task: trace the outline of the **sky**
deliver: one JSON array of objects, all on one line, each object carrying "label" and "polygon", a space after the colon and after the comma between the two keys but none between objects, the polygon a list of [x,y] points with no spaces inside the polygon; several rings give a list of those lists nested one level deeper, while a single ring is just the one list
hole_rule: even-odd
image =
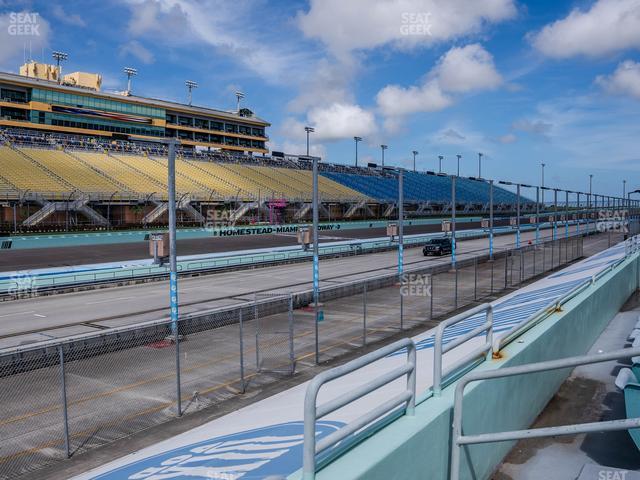
[{"label": "sky", "polygon": [[415,149],[418,170],[438,170],[438,155],[444,155],[443,171],[456,173],[456,155],[462,155],[460,175],[478,175],[478,152],[482,152],[482,177],[534,184],[541,183],[541,163],[545,163],[545,185],[587,192],[591,173],[594,193],[621,195],[625,179],[628,191],[640,188],[640,0],[553,1],[473,0],[95,0],[40,1],[0,0],[0,71],[16,72],[25,58],[49,61],[53,50],[69,53],[63,71],[89,71],[103,74],[103,91],[125,90],[124,67],[137,67],[132,93],[186,103],[186,80],[197,81],[193,104],[228,110],[235,109],[235,91],[244,92],[243,105],[271,123],[269,149],[295,154],[306,153],[304,125],[312,126],[311,152],[330,162],[352,164],[355,160],[354,135],[364,138],[358,147],[360,163],[381,161],[381,144],[386,144],[385,164],[412,168]]}]

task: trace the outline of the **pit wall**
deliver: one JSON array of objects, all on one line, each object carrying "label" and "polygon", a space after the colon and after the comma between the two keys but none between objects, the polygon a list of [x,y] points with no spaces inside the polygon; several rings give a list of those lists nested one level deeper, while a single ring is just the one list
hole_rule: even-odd
[{"label": "pit wall", "polygon": [[[0,242],[11,240],[12,244],[11,249],[49,248],[71,246],[142,242],[148,240],[148,234],[163,230],[161,229],[121,231],[108,231],[77,233],[43,234],[21,235],[0,237]],[[276,233],[295,233],[300,225],[307,225],[309,222],[296,224],[270,225],[247,225],[234,227],[206,228],[182,228],[177,231],[177,240],[217,237],[249,236]],[[333,231],[370,228],[382,228],[396,219],[382,220],[320,223],[320,230],[324,233]],[[426,219],[414,219],[405,221],[405,226],[411,226],[441,224],[442,218],[428,218]],[[457,219],[458,223],[480,222],[481,217],[462,217]]]},{"label": "pit wall", "polygon": [[[415,408],[415,417],[403,417],[395,421],[322,469],[317,475],[318,480],[378,479],[435,480],[448,478],[454,391],[457,381],[443,389],[441,397],[430,397]],[[585,354],[632,293],[638,288],[638,258],[635,254],[563,306],[563,311],[553,314],[503,349],[501,359],[482,363],[476,369],[489,370]],[[464,434],[475,434],[528,428],[554,395],[570,373],[570,369],[471,383],[465,390],[463,428]],[[469,446],[462,452],[461,467],[461,479],[488,479],[516,442],[503,442]],[[299,471],[289,479],[302,478]]]}]

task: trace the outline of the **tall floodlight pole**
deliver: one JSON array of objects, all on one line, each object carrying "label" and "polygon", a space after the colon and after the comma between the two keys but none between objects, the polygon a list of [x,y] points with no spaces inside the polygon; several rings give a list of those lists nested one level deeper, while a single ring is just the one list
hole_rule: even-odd
[{"label": "tall floodlight pole", "polygon": [[125,67],[123,71],[127,76],[127,89],[126,91],[127,95],[130,95],[132,90],[131,85],[132,81],[132,77],[137,75],[137,69],[130,67]]},{"label": "tall floodlight pole", "polygon": [[565,238],[568,238],[569,234],[569,204],[569,191],[565,189]]},{"label": "tall floodlight pole", "polygon": [[239,114],[240,111],[241,101],[245,96],[243,92],[237,91],[235,93],[237,104],[236,110]]},{"label": "tall floodlight pole", "polygon": [[318,158],[314,156],[312,172],[313,178],[312,182],[313,222],[313,293],[314,307],[315,329],[315,358],[316,364],[319,364],[319,306],[319,242],[318,235],[319,213],[318,171]]},{"label": "tall floodlight pole", "polygon": [[577,191],[576,194],[577,195],[576,200],[577,224],[577,228],[576,228],[578,235],[580,232],[580,221],[581,209],[580,198],[581,192]]},{"label": "tall floodlight pole", "polygon": [[185,84],[188,90],[188,105],[192,105],[192,91],[193,89],[198,87],[198,85],[195,81],[187,80]]},{"label": "tall floodlight pole", "polygon": [[398,196],[398,262],[398,269],[399,281],[402,281],[401,277],[403,273],[403,234],[404,212],[404,202],[403,181],[404,173],[402,168],[400,168],[398,178],[398,187],[399,191]]},{"label": "tall floodlight pole", "polygon": [[62,82],[62,71],[61,62],[67,60],[68,58],[68,54],[63,52],[55,51],[52,53],[52,57],[56,60],[56,64],[58,76],[58,83],[61,84]]},{"label": "tall floodlight pole", "polygon": [[442,161],[444,158],[444,156],[442,155],[438,155],[439,164],[438,173],[442,173]]},{"label": "tall floodlight pole", "polygon": [[587,203],[587,209],[588,213],[587,222],[587,232],[592,229],[591,228],[591,211],[593,206],[591,203],[592,196],[593,178],[593,173],[589,173],[589,200]]},{"label": "tall floodlight pole", "polygon": [[358,136],[354,136],[353,138],[355,143],[355,165],[357,168],[358,164],[358,144],[361,140],[362,142],[362,138]]},{"label": "tall floodlight pole", "polygon": [[557,201],[557,197],[558,189],[554,188],[554,213],[553,234],[553,240],[557,240],[557,208],[558,206]]},{"label": "tall floodlight pole", "polygon": [[460,162],[462,155],[458,154],[456,155],[457,159],[457,175],[459,178],[460,174]]},{"label": "tall floodlight pole", "polygon": [[545,200],[544,196],[546,188],[545,190],[545,186],[544,169],[546,165],[545,163],[541,163],[541,184],[542,190],[541,195],[541,199],[543,206],[544,210]]},{"label": "tall floodlight pole", "polygon": [[494,190],[494,181],[489,179],[489,208],[490,208],[489,212],[490,216],[489,221],[489,259],[493,261],[493,228],[494,220],[493,216],[494,212],[494,202],[493,198]]},{"label": "tall floodlight pole", "polygon": [[517,183],[517,208],[516,212],[517,216],[516,221],[517,228],[516,237],[516,248],[519,249],[520,247],[521,236],[520,227],[520,222],[521,200],[521,185]]},{"label": "tall floodlight pole", "polygon": [[413,157],[413,170],[415,173],[416,169],[416,156],[419,152],[415,150],[412,151]]},{"label": "tall floodlight pole", "polygon": [[483,154],[484,153],[479,152],[478,155],[478,178],[482,178],[481,169],[481,165]]},{"label": "tall floodlight pole", "polygon": [[179,365],[180,357],[179,346],[180,348],[178,321],[178,284],[177,261],[176,228],[176,197],[175,174],[176,146],[176,141],[171,138],[168,142],[168,200],[169,234],[170,280],[169,284],[170,294],[170,313],[172,336],[175,346],[176,357],[177,387],[177,409],[179,417],[182,413],[181,406],[181,391],[180,378],[179,374],[180,370]]},{"label": "tall floodlight pole", "polygon": [[451,198],[452,202],[451,209],[451,231],[452,251],[451,264],[454,269],[456,265],[456,176],[451,175]]},{"label": "tall floodlight pole", "polygon": [[312,133],[316,130],[314,128],[309,126],[305,126],[304,129],[306,133],[306,153],[307,157],[309,156],[310,148],[310,133]]},{"label": "tall floodlight pole", "polygon": [[535,241],[536,245],[538,245],[540,241],[540,187],[536,185],[536,222]]},{"label": "tall floodlight pole", "polygon": [[388,149],[388,146],[384,144],[382,144],[380,145],[381,151],[381,161],[383,168],[385,165],[385,150]]}]

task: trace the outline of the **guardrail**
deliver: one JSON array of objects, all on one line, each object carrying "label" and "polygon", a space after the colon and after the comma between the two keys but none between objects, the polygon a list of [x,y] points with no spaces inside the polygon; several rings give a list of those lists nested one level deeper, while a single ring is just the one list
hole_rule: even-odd
[{"label": "guardrail", "polygon": [[[303,477],[304,480],[315,480],[316,466],[316,456],[383,416],[393,412],[397,408],[404,404],[404,411],[406,415],[413,415],[415,406],[416,388],[416,345],[411,339],[403,339],[345,364],[318,374],[308,385],[305,396],[304,411]],[[317,420],[380,388],[405,375],[407,379],[407,385],[406,389],[338,430],[333,432],[317,442],[315,427]],[[319,406],[317,404],[317,397],[320,389],[324,384],[362,368],[401,349],[407,349],[407,362],[377,378],[366,383]]]},{"label": "guardrail", "polygon": [[614,351],[609,353],[571,357],[490,371],[472,373],[462,378],[456,386],[454,398],[452,435],[451,466],[450,480],[459,480],[461,452],[463,445],[479,444],[563,435],[623,430],[640,427],[640,417],[627,419],[539,428],[467,435],[462,434],[463,395],[465,387],[470,383],[485,380],[489,380],[526,374],[554,370],[629,358],[640,355],[640,347]]},{"label": "guardrail", "polygon": [[551,301],[540,310],[524,319],[510,330],[509,333],[503,336],[494,338],[492,348],[492,354],[494,358],[499,358],[501,349],[523,333],[532,328],[553,313],[561,311],[564,304],[585,290],[594,285],[597,280],[613,270],[619,265],[626,260],[627,256],[638,251],[640,247],[640,236],[638,235],[626,240],[625,241],[625,256],[594,275],[588,280],[576,286],[558,298]]},{"label": "guardrail", "polygon": [[[440,396],[442,387],[442,378],[456,371],[469,363],[474,359],[483,354],[490,355],[493,343],[493,305],[488,303],[484,303],[473,308],[441,322],[436,329],[434,345],[433,396]],[[443,354],[476,337],[486,330],[486,339],[485,343],[458,360],[444,372],[442,368],[442,360]],[[443,346],[443,337],[445,329],[450,326],[461,322],[481,312],[486,312],[486,318],[485,322],[463,335]]]},{"label": "guardrail", "polygon": [[[35,290],[39,293],[60,288],[123,281],[141,280],[168,276],[168,268],[150,264],[128,267],[116,266],[103,268],[99,271],[50,273],[40,275],[27,272],[23,275],[18,271],[14,277],[0,280],[0,295],[11,295],[18,292],[23,296],[30,296]],[[233,253],[201,260],[178,260],[178,272],[183,273],[200,273],[246,265],[266,265],[281,262],[294,262],[312,259],[312,252],[303,250],[297,247],[283,247],[279,249],[263,253],[237,255]],[[346,241],[336,245],[320,245],[320,256],[350,255],[396,248],[398,242],[392,242],[387,239],[376,239],[365,241]],[[440,233],[432,233],[423,235],[405,236],[404,243],[405,247],[419,246]],[[474,229],[467,231],[459,232],[456,237],[470,239],[487,236],[487,229]],[[498,227],[493,229],[496,235],[513,232],[512,227]],[[573,232],[570,236],[581,236],[588,232]],[[536,227],[521,227],[521,231],[530,230]]]}]

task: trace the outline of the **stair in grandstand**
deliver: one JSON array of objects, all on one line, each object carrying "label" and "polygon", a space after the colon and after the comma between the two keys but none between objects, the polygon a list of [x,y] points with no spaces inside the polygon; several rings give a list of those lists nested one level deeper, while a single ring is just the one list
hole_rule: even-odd
[{"label": "stair in grandstand", "polygon": [[[176,184],[179,178],[180,179],[191,183],[199,187],[202,192],[211,192],[213,189],[206,185],[202,182],[184,172],[182,168],[182,162],[176,157],[176,166],[175,170],[176,178]],[[147,156],[148,161],[152,162],[161,168],[166,173],[168,170],[168,159],[160,159],[156,157]]]},{"label": "stair in grandstand", "polygon": [[[190,215],[196,222],[204,223],[205,219],[191,204],[191,197],[185,195],[176,202],[176,209],[184,212]],[[168,202],[155,202],[157,206],[143,217],[142,222],[144,224],[149,224],[154,222],[159,219],[162,215],[168,211]]]},{"label": "stair in grandstand", "polygon": [[118,187],[120,191],[128,193],[133,193],[126,185],[120,182],[115,178],[106,174],[106,173],[87,162],[79,156],[74,154],[74,152],[69,150],[65,150],[65,153],[71,157],[76,161],[83,165],[87,168],[90,169],[111,183]]},{"label": "stair in grandstand", "polygon": [[107,219],[88,206],[89,197],[83,193],[81,196],[70,201],[60,201],[48,202],[39,210],[26,219],[22,224],[26,226],[34,226],[40,223],[57,211],[76,211],[81,213],[98,225],[109,225]]},{"label": "stair in grandstand", "polygon": [[224,174],[224,170],[212,162],[208,161],[187,160],[186,158],[181,158],[176,161],[184,171],[192,177],[197,176],[201,182],[207,182],[214,191],[218,192],[224,197],[234,197],[236,196],[249,197],[253,196],[250,192],[240,188],[223,177],[220,173]]},{"label": "stair in grandstand", "polygon": [[274,192],[271,188],[264,184],[248,178],[232,168],[233,165],[222,163],[214,164],[223,170],[226,177],[238,186],[238,188],[249,192],[255,200],[257,197],[266,198],[270,196],[274,198],[278,196],[277,192]]}]

